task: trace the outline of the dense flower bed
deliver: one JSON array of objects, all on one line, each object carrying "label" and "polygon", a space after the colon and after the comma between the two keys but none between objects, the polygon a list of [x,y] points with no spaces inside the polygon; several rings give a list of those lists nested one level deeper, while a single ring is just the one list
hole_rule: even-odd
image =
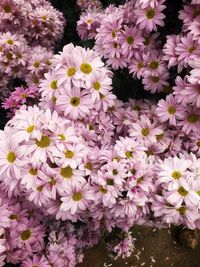
[{"label": "dense flower bed", "polygon": [[[82,12],[77,23],[77,30],[81,39],[94,39],[94,48],[90,49],[69,43],[58,53],[53,52],[54,43],[61,38],[64,25],[64,16],[46,0],[32,1],[4,0],[0,6],[1,18],[0,57],[2,68],[2,107],[8,110],[9,119],[4,129],[0,131],[0,266],[4,266],[5,261],[26,267],[33,266],[72,267],[82,261],[84,249],[98,243],[102,233],[116,231],[121,232],[121,238],[112,239],[106,246],[114,254],[115,258],[129,256],[134,252],[134,240],[129,229],[135,224],[151,225],[159,227],[167,227],[171,224],[196,229],[200,229],[200,179],[200,138],[199,129],[200,125],[199,54],[199,18],[200,2],[185,3],[179,13],[179,18],[182,22],[181,33],[168,35],[162,41],[160,32],[165,23],[166,0],[133,0],[117,7],[112,5],[104,9],[101,1],[77,1],[77,8]],[[133,79],[141,79],[145,91],[155,95],[154,99],[133,99],[123,102],[113,93],[113,83],[115,71],[127,68]],[[17,77],[22,84],[14,89],[12,84]],[[125,95],[127,89],[122,85]],[[5,94],[10,95],[5,100]]]}]

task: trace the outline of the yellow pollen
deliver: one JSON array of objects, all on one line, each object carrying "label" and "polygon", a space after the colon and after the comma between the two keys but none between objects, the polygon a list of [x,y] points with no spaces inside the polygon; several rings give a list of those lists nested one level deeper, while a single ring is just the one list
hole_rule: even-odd
[{"label": "yellow pollen", "polygon": [[14,152],[10,151],[7,155],[7,159],[9,163],[13,163],[16,159],[16,156]]},{"label": "yellow pollen", "polygon": [[101,87],[101,85],[97,80],[93,85],[94,89],[98,91]]},{"label": "yellow pollen", "polygon": [[57,88],[57,80],[53,80],[50,85],[50,88],[54,90],[58,89]]},{"label": "yellow pollen", "polygon": [[75,107],[77,107],[80,103],[80,98],[76,97],[72,97],[70,101],[70,104],[74,106]]},{"label": "yellow pollen", "polygon": [[27,133],[32,133],[34,131],[35,127],[35,125],[31,125],[27,127],[26,130]]},{"label": "yellow pollen", "polygon": [[69,159],[73,158],[74,156],[74,152],[70,150],[67,150],[65,153],[65,157]]},{"label": "yellow pollen", "polygon": [[73,68],[69,68],[67,71],[67,73],[68,77],[72,77],[76,72],[76,68],[72,67]]},{"label": "yellow pollen", "polygon": [[37,175],[37,169],[35,169],[31,168],[29,171],[29,173],[33,176]]},{"label": "yellow pollen", "polygon": [[24,241],[28,240],[31,236],[31,231],[32,230],[28,229],[24,231],[23,231],[21,235],[21,239]]},{"label": "yellow pollen", "polygon": [[60,176],[64,176],[63,177],[68,179],[72,177],[73,175],[73,170],[70,166],[66,166],[68,167],[61,168],[60,174],[62,175]]},{"label": "yellow pollen", "polygon": [[80,192],[76,192],[78,193],[74,193],[72,197],[73,200],[76,201],[80,201],[82,198],[82,193]]},{"label": "yellow pollen", "polygon": [[92,71],[93,70],[91,65],[87,63],[82,63],[81,67],[80,68],[81,71],[85,74],[90,74]]},{"label": "yellow pollen", "polygon": [[43,135],[40,141],[37,140],[37,138],[35,142],[37,146],[41,148],[45,148],[49,146],[51,141],[49,137],[44,135]]}]

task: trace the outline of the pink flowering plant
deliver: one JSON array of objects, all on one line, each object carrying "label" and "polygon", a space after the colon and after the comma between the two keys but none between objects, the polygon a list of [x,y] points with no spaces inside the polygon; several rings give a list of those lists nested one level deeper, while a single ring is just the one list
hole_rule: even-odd
[{"label": "pink flowering plant", "polygon": [[[111,5],[104,9],[100,1],[77,1],[78,8],[83,12],[77,24],[77,30],[81,39],[94,38],[95,42],[94,49],[87,49],[69,42],[55,55],[52,46],[61,38],[64,21],[62,15],[45,0],[29,1],[3,0],[0,4],[2,34],[0,38],[0,58],[3,78],[1,85],[5,88],[16,77],[26,82],[28,86],[17,87],[4,101],[3,107],[9,110],[10,117],[0,135],[0,266],[4,266],[5,262],[27,267],[73,267],[82,261],[84,249],[97,244],[103,233],[115,234],[115,238],[105,244],[113,259],[129,257],[135,250],[131,227],[136,224],[159,227],[167,227],[171,225],[200,229],[200,133],[200,111],[199,14],[200,3],[194,1],[184,4],[179,12],[179,18],[182,23],[181,33],[166,35],[162,41],[160,32],[165,25],[167,1],[161,0],[132,0],[118,6]],[[113,84],[117,70],[122,72],[127,69],[132,79],[140,80],[149,99],[142,99],[139,91],[135,94],[137,99],[126,97],[124,102],[117,98]],[[14,33],[17,25],[21,25],[18,32]],[[30,13],[29,18],[20,14]],[[129,90],[124,83],[123,90]],[[8,24],[12,16],[13,24]],[[150,98],[148,92],[155,95]]]}]

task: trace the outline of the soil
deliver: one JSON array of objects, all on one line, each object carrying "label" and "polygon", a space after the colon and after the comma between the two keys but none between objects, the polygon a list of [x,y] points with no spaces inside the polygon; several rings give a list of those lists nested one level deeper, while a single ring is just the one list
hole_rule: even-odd
[{"label": "soil", "polygon": [[[188,245],[188,233],[186,232],[186,237],[187,235],[186,241],[181,244],[178,237],[180,237],[180,232],[175,228],[165,229],[161,229],[150,227],[138,226],[133,227],[133,236],[137,239],[135,242],[135,251],[131,257],[123,260],[121,259],[114,261],[109,257],[106,251],[105,246],[103,243],[98,244],[98,245],[86,251],[85,256],[83,263],[78,265],[77,267],[143,267],[172,267],[170,266],[179,267],[200,267],[200,243],[196,244],[199,240],[194,238],[193,240],[195,244],[196,248],[187,247],[182,244]],[[185,234],[182,232],[183,236]]]}]

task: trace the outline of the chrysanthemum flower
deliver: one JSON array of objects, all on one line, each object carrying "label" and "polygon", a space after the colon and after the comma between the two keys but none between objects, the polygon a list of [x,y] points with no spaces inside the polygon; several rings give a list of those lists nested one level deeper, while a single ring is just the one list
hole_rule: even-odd
[{"label": "chrysanthemum flower", "polygon": [[169,121],[170,124],[176,126],[177,122],[177,117],[181,116],[182,107],[179,105],[178,104],[175,97],[171,94],[166,97],[166,100],[161,100],[158,102],[158,106],[156,110],[157,111],[157,115],[160,121],[163,122],[170,120]]},{"label": "chrysanthemum flower", "polygon": [[64,88],[60,89],[59,93],[60,94],[55,97],[57,97],[56,106],[57,111],[60,112],[64,113],[65,116],[69,116],[71,119],[76,120],[77,118],[81,119],[85,117],[93,106],[93,102],[91,99],[89,94],[85,91],[81,91],[81,89],[79,88],[74,87],[71,91],[65,90]]},{"label": "chrysanthemum flower", "polygon": [[156,7],[147,6],[144,8],[137,8],[135,11],[135,16],[137,20],[136,21],[136,25],[138,25],[141,30],[146,29],[144,30],[150,31],[157,30],[157,26],[164,26],[164,21],[165,16],[162,12],[166,7],[166,6],[159,3]]},{"label": "chrysanthemum flower", "polygon": [[24,260],[22,266],[25,267],[37,266],[38,267],[45,267],[50,266],[46,257],[44,256],[38,257],[40,256],[34,255],[32,255],[34,256],[30,258],[30,257]]},{"label": "chrysanthemum flower", "polygon": [[140,143],[140,144],[144,144],[149,142],[152,143],[156,143],[157,141],[156,136],[162,134],[163,132],[163,130],[156,127],[156,122],[152,123],[147,116],[143,115],[136,122],[131,125],[130,132],[130,136],[134,138],[134,140]]},{"label": "chrysanthemum flower", "polygon": [[84,183],[72,183],[67,189],[66,187],[64,195],[61,199],[62,203],[60,207],[61,210],[66,211],[70,211],[73,216],[76,213],[83,211],[87,209],[89,204],[92,201],[90,200],[94,200],[94,197],[88,184]]}]

